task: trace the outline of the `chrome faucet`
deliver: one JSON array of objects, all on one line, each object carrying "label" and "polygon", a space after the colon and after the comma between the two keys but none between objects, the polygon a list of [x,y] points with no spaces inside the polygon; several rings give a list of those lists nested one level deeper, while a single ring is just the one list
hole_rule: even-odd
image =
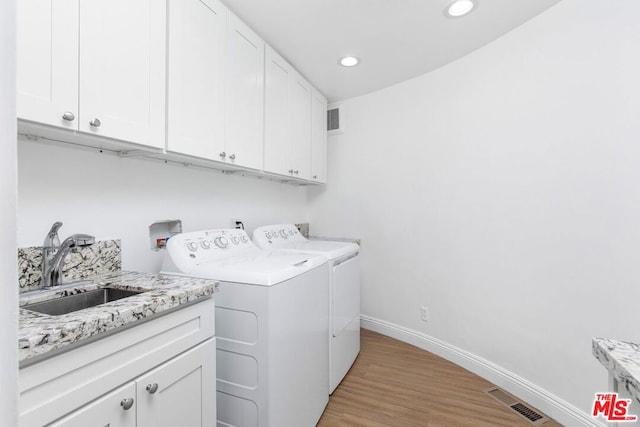
[{"label": "chrome faucet", "polygon": [[62,268],[64,259],[73,248],[88,246],[95,243],[95,237],[87,234],[75,234],[67,238],[61,243],[58,235],[58,231],[62,224],[61,222],[55,222],[52,226],[45,239],[43,244],[42,261],[43,266],[42,275],[43,288],[46,288],[59,285]]}]

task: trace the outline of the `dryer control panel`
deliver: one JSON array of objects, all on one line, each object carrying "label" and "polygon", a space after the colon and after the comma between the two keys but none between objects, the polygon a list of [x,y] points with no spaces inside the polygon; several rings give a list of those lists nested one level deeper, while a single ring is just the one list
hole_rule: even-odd
[{"label": "dryer control panel", "polygon": [[253,238],[257,245],[263,248],[272,248],[276,249],[290,246],[293,243],[297,243],[306,242],[307,240],[298,230],[294,224],[281,224],[277,225],[272,225],[256,228],[253,233]]}]

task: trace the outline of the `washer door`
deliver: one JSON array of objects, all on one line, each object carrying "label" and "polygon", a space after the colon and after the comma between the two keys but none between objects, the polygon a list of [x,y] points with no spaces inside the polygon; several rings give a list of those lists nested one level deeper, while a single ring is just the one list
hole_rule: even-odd
[{"label": "washer door", "polygon": [[357,253],[356,255],[342,262],[337,261],[333,268],[332,293],[332,299],[331,303],[332,311],[331,315],[332,323],[331,327],[333,336],[336,337],[351,323],[354,318],[359,317],[360,313],[360,278],[359,257]]}]

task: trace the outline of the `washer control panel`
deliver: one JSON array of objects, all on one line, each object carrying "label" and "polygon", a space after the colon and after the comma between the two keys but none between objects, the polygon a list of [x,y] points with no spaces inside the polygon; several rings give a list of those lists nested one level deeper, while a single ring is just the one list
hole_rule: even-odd
[{"label": "washer control panel", "polygon": [[205,262],[217,260],[259,250],[249,238],[244,230],[236,229],[218,229],[214,230],[206,230],[179,234],[171,237],[167,243],[167,250],[165,254],[165,259],[169,258],[174,264],[179,265],[184,269]]},{"label": "washer control panel", "polygon": [[253,234],[253,238],[262,248],[271,247],[276,248],[290,245],[290,244],[298,242],[303,242],[307,240],[298,230],[294,224],[280,224],[278,225],[271,225],[257,228]]}]

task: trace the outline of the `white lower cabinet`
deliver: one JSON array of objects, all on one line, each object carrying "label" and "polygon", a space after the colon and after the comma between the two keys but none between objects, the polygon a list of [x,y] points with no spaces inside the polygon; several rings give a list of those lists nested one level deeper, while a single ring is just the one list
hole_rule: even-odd
[{"label": "white lower cabinet", "polygon": [[136,390],[136,384],[131,382],[111,392],[91,403],[75,411],[62,419],[51,424],[50,427],[85,427],[93,425],[98,426],[121,427],[136,427],[136,409],[134,403],[134,398]]},{"label": "white lower cabinet", "polygon": [[216,373],[215,364],[216,346],[214,338],[162,365],[136,380],[137,411],[138,427],[170,426],[191,427],[211,426],[215,425],[216,419],[215,403],[216,399],[215,382]]},{"label": "white lower cabinet", "polygon": [[19,374],[19,427],[39,427],[43,426],[70,427],[104,426],[115,427],[207,427],[216,425],[216,369],[215,306],[212,298],[116,333],[69,351],[21,368]]},{"label": "white lower cabinet", "polygon": [[53,423],[54,427],[86,427],[91,425],[117,427],[152,427],[165,426],[198,427],[214,425],[216,417],[215,410],[215,367],[215,339],[210,339],[204,343],[169,361],[146,374],[101,397]]}]

